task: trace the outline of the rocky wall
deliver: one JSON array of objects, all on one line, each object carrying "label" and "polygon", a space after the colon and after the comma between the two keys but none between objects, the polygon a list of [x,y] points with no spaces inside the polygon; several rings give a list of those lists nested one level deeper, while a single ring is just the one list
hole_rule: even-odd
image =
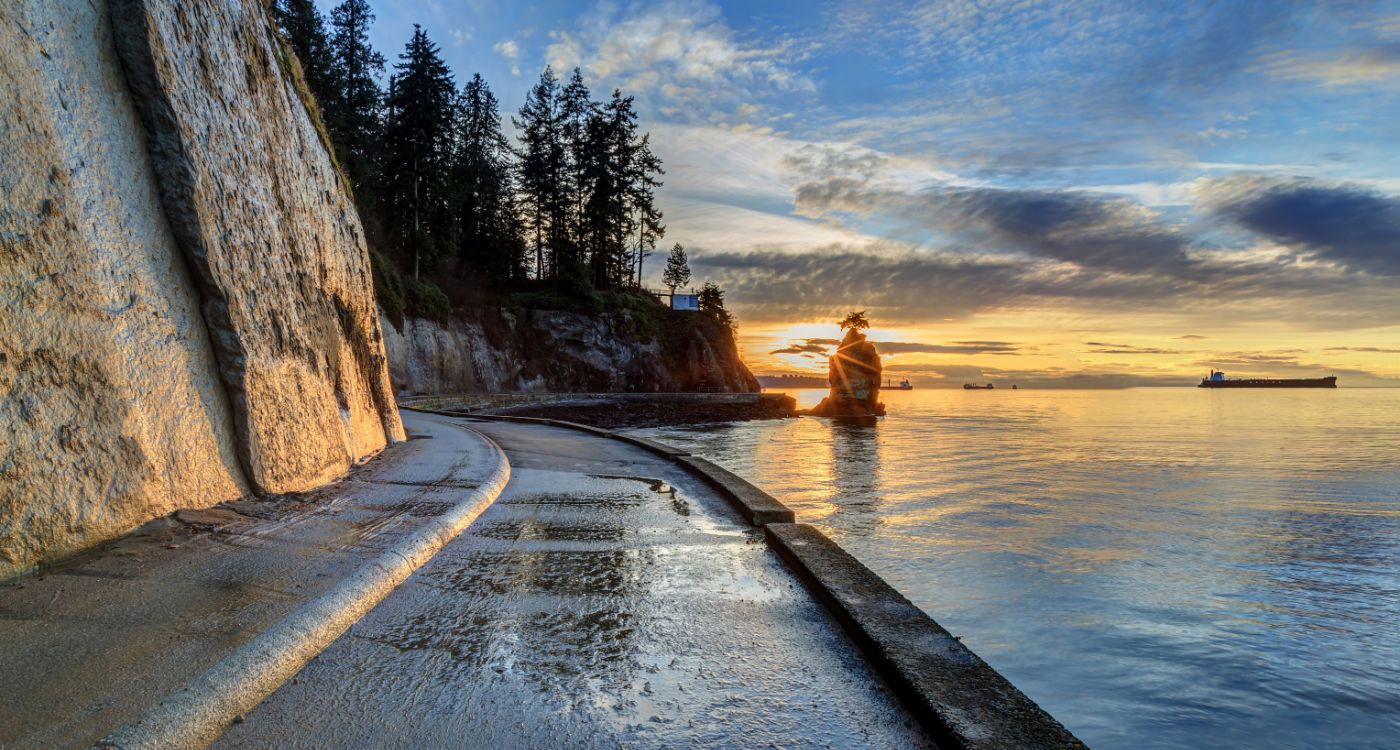
[{"label": "rocky wall", "polygon": [[391,378],[398,393],[408,395],[467,393],[558,392],[680,392],[700,390],[731,392],[757,392],[760,386],[740,358],[733,337],[714,321],[687,320],[696,313],[662,313],[674,316],[666,332],[645,335],[627,311],[595,315],[549,310],[462,309],[445,321],[406,318],[399,327],[382,318]]},{"label": "rocky wall", "polygon": [[297,76],[259,0],[16,0],[0,4],[0,87],[6,117],[0,119],[0,407],[0,578],[100,541],[178,507],[205,507],[252,492],[283,492],[313,488],[403,435],[392,396],[361,225],[295,81]]},{"label": "rocky wall", "polygon": [[6,115],[0,119],[0,325],[0,577],[115,534],[178,507],[207,506],[244,495],[250,489],[236,455],[232,411],[219,381],[216,360],[199,311],[199,298],[163,214],[143,133],[113,45],[106,9],[101,3],[52,1],[0,3],[0,90]]},{"label": "rocky wall", "polygon": [[307,489],[335,478],[358,459],[403,436],[386,369],[366,247],[357,213],[303,98],[294,61],[275,33],[262,0],[110,0],[117,46],[146,128],[166,216],[200,287],[203,311],[237,423],[236,442],[251,481],[259,491],[284,492]]}]

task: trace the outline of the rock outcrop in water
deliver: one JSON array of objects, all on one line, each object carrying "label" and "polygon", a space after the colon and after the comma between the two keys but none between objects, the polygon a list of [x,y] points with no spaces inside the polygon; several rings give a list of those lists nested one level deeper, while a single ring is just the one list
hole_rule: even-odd
[{"label": "rock outcrop in water", "polygon": [[878,401],[882,368],[879,355],[874,345],[857,328],[849,328],[837,350],[829,359],[829,395],[807,413],[816,416],[841,417],[868,417],[885,415],[885,406]]},{"label": "rock outcrop in water", "polygon": [[0,73],[8,98],[0,129],[0,410],[0,577],[108,537],[181,506],[208,506],[246,494],[307,489],[330,479],[404,434],[394,406],[361,226],[261,1],[250,0],[72,0],[20,0],[0,5]]}]

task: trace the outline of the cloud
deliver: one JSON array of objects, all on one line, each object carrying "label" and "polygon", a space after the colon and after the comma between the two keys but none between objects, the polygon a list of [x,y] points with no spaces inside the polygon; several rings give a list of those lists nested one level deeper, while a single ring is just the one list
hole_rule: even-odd
[{"label": "cloud", "polygon": [[950,191],[948,198],[959,214],[950,224],[960,234],[978,233],[1003,246],[1084,266],[1096,266],[1131,272],[1165,268],[1180,269],[1189,263],[1185,253],[1185,242],[1175,229],[1161,223],[1155,213],[1129,201],[1085,193],[1052,191],[988,189]]},{"label": "cloud", "polygon": [[1267,366],[1282,366],[1295,367],[1299,365],[1299,356],[1304,350],[1292,349],[1267,351],[1238,351],[1217,353],[1206,359],[1198,360],[1192,364],[1199,367],[1214,366],[1260,367]]},{"label": "cloud", "polygon": [[515,62],[519,59],[520,51],[518,44],[512,40],[505,40],[495,44],[492,49],[503,58],[508,61]]},{"label": "cloud", "polygon": [[1329,87],[1338,87],[1358,85],[1371,85],[1391,79],[1400,79],[1400,43],[1390,42],[1343,50],[1331,56],[1315,55],[1301,58],[1293,52],[1276,53],[1261,60],[1260,68],[1274,77],[1285,80],[1317,82]]},{"label": "cloud", "polygon": [[1100,354],[1181,354],[1186,352],[1181,350],[1151,347],[1143,347],[1127,344],[1118,344],[1102,342],[1086,341],[1085,345],[1092,347],[1086,352]]},{"label": "cloud", "polygon": [[518,63],[521,52],[517,43],[513,40],[506,39],[493,45],[493,50],[503,58],[511,63],[510,68],[511,74],[518,77],[521,73]]},{"label": "cloud", "polygon": [[954,239],[982,249],[1024,253],[1080,265],[1132,273],[1168,269],[1183,273],[1192,263],[1186,253],[1187,242],[1176,228],[1163,222],[1154,211],[1126,199],[1078,191],[936,186],[915,194],[882,188],[853,177],[835,177],[800,184],[794,194],[798,214],[815,217],[845,214],[862,217],[890,217],[929,230],[947,234]]},{"label": "cloud", "polygon": [[1203,189],[1203,199],[1209,210],[1245,228],[1324,260],[1333,261],[1354,269],[1390,274],[1400,274],[1400,199],[1360,186],[1328,183],[1309,179],[1283,179],[1263,177],[1234,177],[1212,182]]},{"label": "cloud", "polygon": [[672,105],[678,117],[704,118],[719,110],[734,112],[770,94],[814,91],[813,82],[794,67],[801,55],[789,41],[760,44],[741,38],[726,22],[719,7],[707,2],[673,1],[655,5],[633,6],[623,13],[610,3],[599,4],[577,30],[551,32],[554,41],[546,51],[547,61],[559,71],[580,67],[590,79],[657,101],[659,106]]},{"label": "cloud", "polygon": [[891,355],[913,353],[964,354],[971,355],[988,353],[1009,354],[1018,351],[1019,347],[1003,342],[957,342],[950,344],[929,344],[914,342],[887,342],[875,341],[876,349],[883,355]]},{"label": "cloud", "polygon": [[1176,337],[1179,339],[1186,340],[1203,340],[1209,338],[1203,335],[1191,334],[1187,334]]},{"label": "cloud", "polygon": [[838,319],[854,306],[886,321],[911,322],[961,320],[978,313],[1071,310],[1098,315],[1170,315],[1174,325],[1219,325],[1223,315],[1234,325],[1265,321],[1322,330],[1392,324],[1400,312],[1400,296],[1387,280],[1353,274],[1341,269],[1281,263],[1272,255],[1218,252],[1199,260],[1187,277],[1157,268],[1134,274],[1044,260],[921,249],[886,241],[855,248],[837,243],[808,252],[773,251],[717,252],[692,245],[690,259],[696,278],[720,283],[748,323]]},{"label": "cloud", "polygon": [[828,348],[827,344],[812,343],[813,340],[808,340],[808,343],[799,344],[794,343],[782,348],[773,350],[768,353],[772,355],[787,354],[795,355],[798,354],[816,354],[823,355],[827,354]]},{"label": "cloud", "polygon": [[[895,355],[916,353],[933,354],[962,354],[966,355],[989,354],[1015,354],[1022,348],[1010,342],[992,341],[963,341],[946,344],[931,344],[919,342],[891,342],[871,340],[881,355]],[[840,340],[827,338],[807,338],[791,342],[788,346],[770,351],[769,354],[787,354],[791,355],[808,353],[826,355],[840,344]]]},{"label": "cloud", "polygon": [[909,365],[892,364],[885,369],[888,374],[906,376],[930,376],[939,378],[928,383],[937,386],[957,387],[966,382],[980,383],[993,382],[1004,388],[1014,384],[1023,389],[1117,389],[1150,386],[1179,386],[1191,384],[1191,380],[1180,375],[1159,372],[1139,373],[1100,369],[1079,369],[1055,367],[1036,369],[1005,369],[961,364],[920,363]]},{"label": "cloud", "polygon": [[792,186],[808,180],[850,171],[877,177],[883,184],[909,186],[953,178],[932,165],[843,142],[806,140],[721,126],[660,123],[650,127],[654,149],[666,159],[667,174],[658,195],[667,215],[668,236],[683,238],[684,244],[736,251],[761,247],[805,250],[836,244],[859,244],[872,239],[859,229],[834,222],[791,214]]},{"label": "cloud", "polygon": [[1327,347],[1324,351],[1342,351],[1353,352],[1376,353],[1383,353],[1400,354],[1400,348],[1383,348],[1366,346],[1362,347],[1349,347],[1341,346],[1339,347]]},{"label": "cloud", "polygon": [[984,368],[975,365],[938,363],[914,363],[912,364],[891,364],[884,369],[892,373],[934,375],[951,379],[981,379],[985,378]]}]

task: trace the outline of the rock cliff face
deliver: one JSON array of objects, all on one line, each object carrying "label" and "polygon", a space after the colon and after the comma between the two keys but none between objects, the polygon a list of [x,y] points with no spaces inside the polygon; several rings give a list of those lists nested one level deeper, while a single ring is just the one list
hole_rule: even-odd
[{"label": "rock cliff face", "polygon": [[477,310],[461,312],[445,322],[407,318],[400,329],[382,319],[391,376],[396,389],[403,394],[538,392],[652,392],[709,390],[753,393],[761,388],[740,358],[733,338],[722,326],[695,313],[670,313],[663,330],[648,336],[628,312],[593,315],[547,310],[519,311]]},{"label": "rock cliff face", "polygon": [[258,0],[110,0],[22,0],[0,4],[0,71],[7,114],[0,124],[0,360],[0,577],[119,533],[176,507],[207,506],[248,493],[297,491],[326,481],[403,434],[393,402],[363,239],[357,216],[294,83],[293,72]]}]

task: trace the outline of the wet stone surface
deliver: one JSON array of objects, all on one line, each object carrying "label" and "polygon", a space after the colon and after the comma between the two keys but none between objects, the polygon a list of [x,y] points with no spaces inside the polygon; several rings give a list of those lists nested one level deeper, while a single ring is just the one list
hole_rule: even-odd
[{"label": "wet stone surface", "polygon": [[451,419],[417,419],[415,431],[435,438],[399,444],[357,469],[344,481],[309,493],[228,503],[212,509],[180,512],[149,523],[127,535],[34,575],[0,582],[0,749],[85,748],[145,711],[301,605],[312,600],[461,501],[464,489],[496,468],[497,454],[479,437]]},{"label": "wet stone surface", "polygon": [[479,426],[501,444],[512,461],[513,479],[500,499],[478,521],[300,673],[225,734],[216,747],[925,747],[929,742],[873,675],[827,614],[786,570],[761,537],[710,490],[672,465],[624,443],[535,425],[488,424]]}]

